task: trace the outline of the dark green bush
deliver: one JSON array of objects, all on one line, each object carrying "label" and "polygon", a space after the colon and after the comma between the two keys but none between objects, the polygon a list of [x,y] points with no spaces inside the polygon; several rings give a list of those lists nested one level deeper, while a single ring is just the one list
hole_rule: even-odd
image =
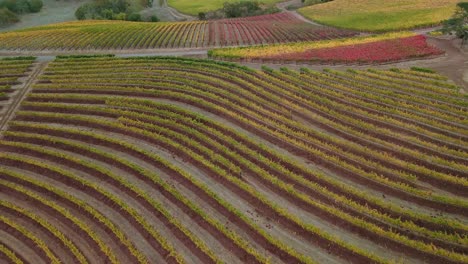
[{"label": "dark green bush", "polygon": [[153,22],[159,22],[159,18],[155,15],[153,15],[150,17],[150,21]]},{"label": "dark green bush", "polygon": [[258,1],[244,1],[240,2],[225,2],[223,6],[223,11],[225,14],[227,18],[243,17],[250,16],[256,14],[256,12],[260,11],[261,9],[260,5]]},{"label": "dark green bush", "polygon": [[42,9],[43,5],[43,4],[42,0],[30,0],[29,3],[29,11],[33,13],[37,13],[38,12]]},{"label": "dark green bush", "polygon": [[129,21],[142,21],[141,15],[137,13],[133,13],[129,15],[128,14],[127,19]]}]

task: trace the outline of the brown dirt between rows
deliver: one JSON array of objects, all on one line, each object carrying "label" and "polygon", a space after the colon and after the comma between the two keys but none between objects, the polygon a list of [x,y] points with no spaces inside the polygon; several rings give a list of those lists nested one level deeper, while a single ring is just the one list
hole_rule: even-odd
[{"label": "brown dirt between rows", "polygon": [[[305,67],[315,69],[331,68],[340,70],[350,68],[380,68],[385,69],[393,67],[397,67],[406,68],[416,66],[431,68],[448,77],[454,81],[459,85],[461,85],[465,92],[468,91],[468,79],[463,75],[468,75],[468,69],[466,68],[467,62],[467,55],[461,50],[456,47],[456,41],[443,39],[429,38],[429,42],[446,51],[446,55],[442,57],[428,60],[421,60],[396,63],[384,65],[376,65],[354,66],[338,65],[334,66],[330,65],[303,65],[299,66],[295,65],[286,65],[292,68]],[[262,64],[240,63],[255,68],[260,68]],[[278,68],[285,65],[268,65],[273,68]]]},{"label": "brown dirt between rows", "polygon": [[[271,209],[267,208],[258,200],[251,195],[235,185],[228,184],[226,179],[220,178],[208,168],[199,167],[206,171],[207,175],[223,183],[223,185],[229,186],[230,189],[241,197],[242,197],[257,208],[263,208],[262,212],[265,215],[280,222],[284,225],[293,230],[299,235],[303,236],[304,238],[312,243],[331,250],[335,254],[349,260],[353,260],[357,262],[366,261],[370,260],[365,257],[350,251],[338,245],[324,239],[311,233],[304,233],[304,229],[293,222],[275,214]],[[141,135],[130,135],[160,146],[159,142],[151,142],[154,141]],[[198,164],[192,157],[185,155],[184,159],[190,163]],[[80,122],[80,125],[91,126],[97,128],[101,128],[99,125]],[[163,146],[169,150],[174,151],[171,146]],[[102,129],[109,129],[105,125]],[[129,132],[122,131],[124,135]],[[77,123],[75,119],[72,123]],[[58,120],[53,121],[57,122]]]},{"label": "brown dirt between rows", "polygon": [[[409,250],[406,248],[402,248],[397,244],[390,240],[386,240],[385,243],[386,241],[387,246],[394,248],[400,248],[400,250],[404,250],[406,253],[412,255],[417,256],[421,253],[420,252]],[[194,162],[190,157],[184,157],[188,160],[192,160],[191,162]],[[370,235],[373,236],[370,234],[365,234],[368,232],[364,232],[363,235],[366,236]],[[446,259],[440,258],[439,260],[443,261],[447,261]],[[334,223],[339,225],[343,225],[343,223],[339,223],[339,220],[338,223]],[[242,192],[244,192],[239,189],[235,188],[236,189],[242,193]],[[165,148],[169,147],[170,150],[171,146],[165,146]],[[143,137],[142,140],[148,140]],[[243,194],[249,196],[251,196],[246,193]],[[348,226],[345,228],[349,228],[354,229]],[[137,135],[136,135],[132,135],[134,136],[141,137]],[[207,172],[208,174],[212,174],[213,173]],[[360,233],[364,230],[360,230],[359,233]],[[212,177],[217,177],[214,175],[212,175]],[[86,124],[88,126],[92,124]],[[273,217],[275,216],[271,215],[269,216]],[[278,190],[276,190],[280,192],[282,191]],[[269,214],[271,213],[263,212]],[[157,144],[161,144],[159,143],[154,143]],[[153,140],[149,140],[151,142]],[[349,255],[345,253],[345,254],[349,256]],[[251,202],[253,202],[252,199]],[[91,125],[94,126],[96,125]],[[344,253],[343,251],[342,254]],[[421,257],[423,256],[418,256]]]},{"label": "brown dirt between rows", "polygon": [[[251,148],[252,148],[273,160],[276,160],[276,158],[253,146],[249,143],[233,134],[215,125],[214,126],[208,123],[203,124],[216,129],[221,129],[225,133],[230,136],[236,139],[237,141],[242,142]],[[289,163],[279,162],[284,166],[293,172],[302,175],[308,175],[308,173],[292,165],[287,165]],[[332,186],[326,183],[321,180],[316,179],[312,175],[313,181],[317,180],[329,188],[333,189],[334,191],[346,196],[349,196],[349,194],[343,193]],[[67,100],[58,100],[58,102],[67,102],[76,103],[80,101],[78,97],[75,101]],[[438,228],[428,223],[419,223],[426,227],[433,228]],[[367,203],[365,201],[357,197],[352,198],[355,199],[363,203]],[[379,210],[383,210],[387,213],[393,214],[385,209],[378,206]],[[392,216],[396,217],[403,217],[404,220],[406,217],[397,214]],[[105,103],[102,101],[96,100],[92,103]],[[306,179],[312,176],[304,176]],[[456,232],[464,232],[459,230]],[[198,109],[197,112],[202,111]],[[417,223],[421,221],[416,220]],[[39,111],[41,109],[35,109]],[[222,122],[224,121],[219,121]]]},{"label": "brown dirt between rows", "polygon": [[[283,148],[291,151],[299,156],[307,158],[328,169],[337,170],[347,175],[347,177],[352,177],[357,181],[365,183],[368,185],[381,191],[385,191],[386,193],[395,195],[403,199],[411,201],[418,204],[451,213],[462,215],[468,214],[468,212],[460,211],[459,207],[430,200],[401,191],[401,190],[392,188],[388,186],[383,186],[373,180],[364,177],[348,170],[340,167],[335,164],[322,159],[319,161],[317,157],[310,157],[310,155],[307,151],[303,149],[285,142],[274,136],[262,130],[245,123],[241,122],[238,120],[234,120],[235,123],[263,137]],[[186,103],[191,104],[192,102],[186,100],[186,99],[173,96],[166,97],[158,94],[158,98],[164,98]],[[226,114],[212,109],[205,109],[205,106],[199,105],[201,108],[219,115],[231,120],[234,118],[226,116]],[[103,93],[118,95],[129,95],[124,91],[107,91]],[[146,93],[139,94],[132,92],[132,96],[154,97],[153,95]],[[86,93],[93,94],[101,94],[103,91],[86,90]],[[214,104],[218,103],[210,98],[206,98],[202,96],[205,100]],[[234,111],[238,114],[247,118],[252,118],[238,111]],[[80,92],[76,90],[66,90],[66,92]],[[60,92],[58,91],[52,90],[51,92]]]},{"label": "brown dirt between rows", "polygon": [[415,66],[433,69],[452,80],[463,89],[463,93],[468,93],[468,47],[461,48],[459,40],[451,38],[437,38],[428,36],[428,43],[437,47],[446,52],[446,54],[437,58],[427,59],[417,59],[401,62],[397,62],[385,64],[350,65],[315,65],[296,63],[284,63],[280,64],[268,63],[256,63],[240,62],[240,64],[254,68],[260,69],[262,65],[267,65],[272,68],[277,69],[286,66],[293,69],[298,69],[302,67],[320,71],[326,68],[337,70],[345,70],[350,68],[357,69],[362,69],[373,68],[378,69],[401,68],[409,68]]},{"label": "brown dirt between rows", "polygon": [[[179,181],[184,178],[177,177],[173,179],[176,182],[180,183],[186,188],[195,194],[196,196],[201,195],[199,199],[200,199],[207,203],[209,207],[213,206],[214,210],[217,211],[224,217],[230,221],[241,230],[243,230],[250,234],[246,236],[250,240],[255,241],[261,244],[267,242],[255,233],[255,232],[251,233],[252,229],[246,225],[241,221],[234,215],[223,209],[224,207],[217,206],[217,202],[209,196],[200,191],[200,189],[196,188],[187,181],[182,180],[182,182]],[[102,146],[107,146],[107,144],[103,142],[99,142],[87,137],[79,137],[69,134],[65,134],[49,131],[50,130],[39,131],[35,129],[22,129],[21,127],[20,131],[26,131],[34,133],[41,132],[38,134],[44,134],[51,135],[68,138]],[[126,156],[131,157],[138,159],[144,160],[147,164],[154,163],[150,159],[128,149],[121,149],[116,145],[110,145],[107,147],[112,147],[119,151],[124,151],[127,153]],[[274,252],[278,250],[274,247],[266,245],[267,251]],[[249,207],[242,209],[242,211],[251,212],[257,211]],[[192,166],[187,163],[188,169],[184,165],[183,169],[186,171],[190,171]],[[170,171],[165,172],[173,178],[175,174]],[[277,224],[269,220],[265,222],[271,225],[275,225]],[[122,140],[130,142],[128,137],[122,137]],[[213,185],[215,185],[214,181],[210,186],[216,189]],[[191,173],[199,174],[197,172],[191,171]],[[162,153],[158,149],[158,155]],[[113,135],[112,133],[113,137],[120,138],[115,136],[118,134]],[[169,153],[167,159],[170,159],[170,155]],[[256,222],[258,216],[253,220]],[[151,147],[147,149],[154,149],[154,147]],[[278,263],[279,259],[273,263]],[[291,263],[291,261],[286,261],[286,263]],[[331,257],[329,254],[325,257]],[[80,126],[80,130],[84,128]],[[330,258],[326,260],[329,262]],[[162,172],[164,175],[164,169]],[[177,154],[172,154],[173,156]],[[182,162],[185,163],[185,160]],[[323,253],[327,254],[326,252]]]}]

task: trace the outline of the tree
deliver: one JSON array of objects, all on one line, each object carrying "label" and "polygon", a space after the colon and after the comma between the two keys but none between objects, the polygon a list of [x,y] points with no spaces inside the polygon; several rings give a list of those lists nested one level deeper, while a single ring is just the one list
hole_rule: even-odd
[{"label": "tree", "polygon": [[153,22],[159,22],[160,21],[158,17],[155,15],[153,15],[150,17],[150,21]]},{"label": "tree", "polygon": [[101,11],[101,14],[104,19],[111,20],[114,18],[114,13],[112,9],[105,9]]},{"label": "tree", "polygon": [[75,11],[75,17],[79,20],[83,20],[87,18],[88,11],[92,8],[92,4],[91,3],[87,3],[82,5]]},{"label": "tree", "polygon": [[468,2],[462,2],[457,4],[457,9],[454,15],[448,20],[444,21],[443,26],[442,32],[446,34],[454,34],[458,38],[462,40],[461,46],[467,43],[468,39]]},{"label": "tree", "polygon": [[127,16],[127,18],[128,21],[141,21],[142,19],[141,20],[141,15],[137,13],[133,13]]},{"label": "tree", "polygon": [[244,17],[254,15],[258,12],[262,10],[261,9],[259,2],[255,1],[243,1],[241,2],[225,2],[223,6],[223,13],[224,11],[226,17],[229,18]]},{"label": "tree", "polygon": [[30,0],[29,3],[29,11],[33,13],[39,12],[42,8],[43,7],[43,3],[42,0]]},{"label": "tree", "polygon": [[204,12],[199,12],[198,15],[199,20],[206,20],[206,13]]},{"label": "tree", "polygon": [[117,14],[116,15],[115,13],[113,19],[116,20],[126,20],[127,14],[123,12]]},{"label": "tree", "polygon": [[11,11],[7,8],[0,8],[0,25],[5,25],[18,22],[19,20],[16,14]]}]

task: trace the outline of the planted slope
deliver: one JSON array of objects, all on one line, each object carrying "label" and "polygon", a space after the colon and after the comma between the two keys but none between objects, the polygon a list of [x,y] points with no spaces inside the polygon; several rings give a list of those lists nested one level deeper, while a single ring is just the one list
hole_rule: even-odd
[{"label": "planted slope", "polygon": [[425,36],[415,34],[408,32],[390,33],[366,37],[357,37],[345,39],[283,44],[250,47],[230,48],[221,48],[212,50],[208,53],[212,57],[223,59],[248,60],[276,61],[289,62],[332,63],[380,63],[410,59],[428,57],[443,54],[441,50],[428,44]]},{"label": "planted slope", "polygon": [[380,0],[334,0],[334,1],[302,8],[298,11],[306,17],[317,22],[328,25],[344,28],[367,31],[386,31],[403,30],[418,27],[427,27],[437,25],[442,21],[451,17],[459,0],[441,0],[437,1],[429,0],[396,0],[392,1]]},{"label": "planted slope", "polygon": [[[373,262],[384,263],[403,259],[409,263],[433,261],[447,263],[466,262],[467,176],[466,99],[443,76],[410,70],[327,72],[259,71],[230,64],[209,61],[171,58],[140,58],[124,59],[104,58],[61,58],[51,63],[25,102],[0,143],[0,165],[1,211],[9,213],[4,220],[19,218],[25,219],[6,231],[18,233],[25,244],[33,238],[40,242],[53,237],[56,243],[42,247],[30,246],[32,253],[45,259],[70,259],[82,255],[91,261],[128,262],[158,261],[196,263],[256,263]],[[4,253],[11,257],[28,258],[10,239],[0,237]],[[38,215],[41,219],[31,220],[31,215]],[[33,224],[50,222],[52,226]]]},{"label": "planted slope", "polygon": [[0,59],[0,121],[2,116],[5,112],[8,106],[9,100],[18,92],[21,87],[22,81],[28,74],[27,73],[32,67],[35,58],[31,57],[19,57],[13,58]]},{"label": "planted slope", "polygon": [[226,46],[251,45],[338,38],[352,35],[356,33],[325,27],[312,25],[301,20],[289,13],[283,13],[246,18],[188,22],[158,23],[129,22],[121,21],[91,21],[73,22],[57,24],[0,34],[0,49],[45,50],[76,50],[99,49],[146,49],[169,48],[196,48]]}]

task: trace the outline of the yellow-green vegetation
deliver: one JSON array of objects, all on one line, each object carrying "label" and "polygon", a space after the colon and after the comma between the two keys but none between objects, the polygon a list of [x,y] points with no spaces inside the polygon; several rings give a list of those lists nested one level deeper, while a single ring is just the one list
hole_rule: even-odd
[{"label": "yellow-green vegetation", "polygon": [[390,1],[386,0],[335,0],[323,4],[315,5],[303,8],[299,10],[301,14],[308,18],[324,24],[345,28],[367,31],[386,31],[408,29],[418,27],[435,25],[448,18],[452,15],[459,0],[394,0]]},{"label": "yellow-green vegetation", "polygon": [[[191,58],[157,57],[120,58],[107,55],[91,57],[77,55],[58,57],[45,68],[0,140],[0,187],[5,201],[0,201],[0,227],[29,247],[46,262],[68,263],[72,256],[83,257],[90,263],[157,263],[163,259],[168,263],[329,263],[322,256],[337,263],[398,263],[402,259],[411,264],[429,259],[436,263],[467,263],[468,201],[464,195],[468,187],[467,171],[468,145],[465,96],[446,78],[426,68],[377,70],[315,71],[304,68],[297,72],[286,68],[257,70],[227,62]],[[0,238],[0,255],[13,261],[21,248],[16,241]]]},{"label": "yellow-green vegetation", "polygon": [[[192,15],[198,15],[199,12],[207,12],[216,10],[222,8],[224,2],[230,2],[247,1],[245,0],[206,0],[202,1],[184,0],[168,0],[168,4],[172,7],[176,8],[180,12]],[[275,4],[284,0],[262,0],[261,3],[267,5]]]}]

